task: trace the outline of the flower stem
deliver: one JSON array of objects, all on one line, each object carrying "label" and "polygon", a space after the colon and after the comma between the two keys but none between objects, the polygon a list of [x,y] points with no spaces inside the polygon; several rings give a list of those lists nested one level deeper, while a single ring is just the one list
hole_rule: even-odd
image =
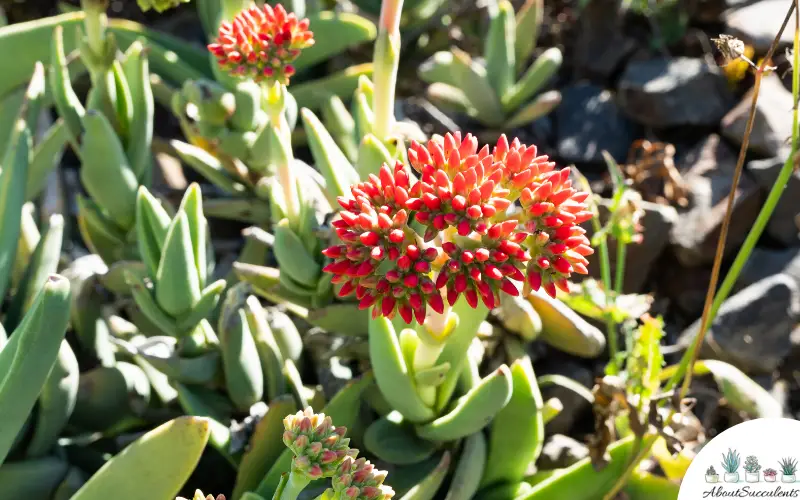
[{"label": "flower stem", "polygon": [[292,471],[289,475],[287,480],[280,485],[273,498],[273,500],[296,500],[301,492],[306,488],[311,481],[305,475]]},{"label": "flower stem", "polygon": [[[609,311],[612,304],[611,300],[612,286],[610,263],[610,254],[606,237],[602,239],[598,246],[599,261],[600,265],[601,277],[606,295],[606,306]],[[616,332],[616,324],[611,314],[607,311],[606,316],[606,325],[609,348],[609,356],[612,364],[616,366],[614,361],[618,352],[618,340]],[[595,234],[599,233],[602,229],[599,219],[599,213],[596,203],[593,203],[593,211],[596,213],[592,220],[593,229]]]},{"label": "flower stem", "polygon": [[374,85],[373,104],[374,120],[373,131],[379,140],[385,141],[389,135],[394,117],[394,105],[400,53],[400,35],[399,26],[403,3],[403,0],[384,0],[382,4],[378,37],[375,45],[373,65],[373,79]]},{"label": "flower stem", "polygon": [[287,90],[285,85],[277,83],[263,88],[264,107],[269,117],[270,126],[274,131],[274,138],[278,140],[270,149],[271,162],[275,167],[276,173],[283,192],[287,219],[294,226],[298,221],[300,208],[299,207],[296,179],[292,167],[293,153],[291,145],[291,130],[284,114],[286,102],[286,96]]},{"label": "flower stem", "polygon": [[624,241],[618,240],[617,243],[616,271],[614,291],[616,296],[622,294],[624,282],[626,251],[627,244]]},{"label": "flower stem", "polygon": [[108,24],[108,20],[106,12],[108,6],[106,0],[82,0],[81,7],[85,14],[84,24],[88,44],[94,55],[99,56],[105,52],[104,48],[105,44],[105,35]]}]

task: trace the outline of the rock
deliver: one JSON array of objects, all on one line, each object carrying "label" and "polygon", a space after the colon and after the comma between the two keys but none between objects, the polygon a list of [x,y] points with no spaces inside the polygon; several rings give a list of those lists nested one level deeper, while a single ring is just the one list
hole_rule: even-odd
[{"label": "rock", "polygon": [[[762,0],[747,6],[730,11],[726,14],[725,19],[729,29],[729,34],[739,37],[744,41],[752,45],[757,53],[766,53],[780,28],[791,4],[792,0]],[[793,29],[791,24],[783,31],[780,41],[781,45],[791,45],[793,41]]]},{"label": "rock", "polygon": [[[726,361],[747,372],[766,373],[773,371],[788,354],[791,347],[790,337],[793,329],[800,315],[800,289],[794,280],[782,273],[754,283],[726,300],[723,304],[707,333],[701,352],[701,356]],[[699,330],[701,320],[699,319],[683,332],[678,342],[680,346],[688,347]]]},{"label": "rock", "polygon": [[[790,177],[782,194],[768,223],[766,231],[771,237],[788,246],[800,245],[800,225],[797,220],[800,215],[800,171],[795,170]],[[748,163],[746,167],[765,193],[769,192],[777,178],[784,164],[785,156],[761,160],[755,160]]]},{"label": "rock", "polygon": [[[557,397],[565,408],[546,425],[546,434],[569,434],[576,422],[591,410],[591,402],[583,395],[562,384],[541,384],[541,392],[544,401]],[[585,387],[588,393],[594,385],[594,377],[590,369],[572,359],[559,357],[557,360],[551,356],[541,369],[537,368],[539,375],[561,375]]]},{"label": "rock", "polygon": [[590,0],[584,7],[579,20],[579,27],[576,31],[575,47],[573,52],[575,73],[577,78],[586,77],[595,79],[602,83],[608,80],[612,75],[633,52],[636,48],[636,41],[624,35],[622,27],[621,0]]},{"label": "rock", "polygon": [[796,248],[785,250],[772,250],[757,247],[752,252],[743,268],[739,278],[736,283],[734,289],[740,290],[756,282],[773,275],[781,273],[788,276],[793,279],[800,289],[800,248]]},{"label": "rock", "polygon": [[610,92],[591,84],[577,84],[562,90],[562,103],[555,111],[557,151],[560,158],[566,164],[578,162],[603,164],[602,150],[606,150],[619,162],[625,161],[630,145],[637,137],[636,126],[619,109]]},{"label": "rock", "polygon": [[659,292],[669,299],[672,305],[676,306],[690,321],[701,315],[711,275],[712,266],[708,265],[700,267],[687,268],[680,263],[674,255],[667,255],[658,265],[659,273],[658,288]]},{"label": "rock", "polygon": [[645,125],[659,128],[683,126],[716,126],[729,109],[731,104],[731,97],[724,78],[717,67],[711,67],[703,59],[679,57],[677,58],[663,58],[630,62],[627,66],[618,85],[618,101],[622,109],[636,121]]},{"label": "rock", "polygon": [[[643,227],[643,241],[639,244],[632,244],[627,246],[626,253],[625,276],[623,289],[624,293],[636,293],[642,291],[653,265],[666,247],[669,241],[669,234],[678,219],[678,215],[675,209],[669,206],[643,201],[641,205],[645,212],[640,222]],[[601,271],[599,259],[599,253],[596,249],[594,254],[588,257],[590,276],[601,280]],[[601,199],[599,204],[601,224],[605,224],[608,216],[608,208],[612,202],[607,199]],[[616,269],[616,240],[610,239],[609,244],[609,252],[613,277]],[[583,224],[589,238],[594,234],[591,221]]]},{"label": "rock", "polygon": [[584,444],[568,436],[560,434],[556,434],[548,437],[545,441],[541,454],[537,463],[537,469],[542,470],[549,470],[567,467],[584,458],[589,455],[588,447]]},{"label": "rock", "polygon": [[[756,114],[748,147],[749,150],[760,155],[770,157],[779,156],[781,152],[791,148],[787,140],[791,136],[792,118],[791,112],[793,103],[792,94],[784,86],[777,74],[773,73],[763,77],[756,107]],[[741,145],[750,111],[753,88],[743,98],[741,102],[724,117],[721,124],[721,131],[722,135],[737,145]]]},{"label": "rock", "polygon": [[[682,264],[688,267],[699,266],[713,261],[722,222],[726,209],[736,163],[736,154],[715,135],[710,135],[677,163],[689,191],[689,207],[678,209],[678,219],[670,234],[670,240],[677,257]],[[746,237],[761,207],[761,195],[757,185],[744,172],[741,177],[734,199],[734,209],[725,247],[726,255],[733,254]]]}]

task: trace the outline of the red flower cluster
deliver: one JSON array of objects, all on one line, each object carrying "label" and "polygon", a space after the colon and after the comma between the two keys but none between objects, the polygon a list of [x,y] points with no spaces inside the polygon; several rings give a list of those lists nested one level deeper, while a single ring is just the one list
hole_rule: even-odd
[{"label": "red flower cluster", "polygon": [[[339,294],[343,297],[355,292],[362,308],[374,306],[373,313],[391,317],[397,311],[406,323],[424,321],[427,306],[440,313],[445,309],[440,288],[451,305],[463,294],[471,307],[477,307],[479,299],[490,309],[497,304],[499,292],[519,295],[519,282],[524,283],[524,291],[542,288],[553,297],[557,287],[568,291],[567,280],[573,272],[586,274],[588,262],[585,257],[594,252],[579,224],[593,217],[585,202],[589,193],[579,192],[571,186],[568,169],[557,170],[547,157],[538,155],[536,146],[522,146],[516,138],[510,145],[504,135],[492,151],[485,145],[479,152],[476,138],[469,134],[463,138],[457,133],[445,136],[443,143],[431,141],[425,146],[413,142],[408,154],[411,165],[419,174],[419,180],[413,183],[404,165],[398,162],[393,168],[383,164],[378,175],[351,187],[351,197],[340,197],[339,202],[344,210],[333,224],[341,243],[327,248],[323,253],[334,261],[323,270],[334,274],[333,282],[342,285]],[[509,207],[517,200],[522,208],[510,216]],[[412,229],[412,220],[425,228],[421,235]]]},{"label": "red flower cluster", "polygon": [[235,76],[249,77],[257,81],[276,81],[287,85],[295,70],[291,63],[300,55],[301,50],[314,44],[313,34],[309,29],[309,19],[298,20],[294,13],[288,13],[283,6],[279,4],[273,8],[268,3],[261,8],[254,6],[237,14],[232,22],[223,22],[220,27],[217,41],[208,45],[208,49],[216,56],[221,67]]}]

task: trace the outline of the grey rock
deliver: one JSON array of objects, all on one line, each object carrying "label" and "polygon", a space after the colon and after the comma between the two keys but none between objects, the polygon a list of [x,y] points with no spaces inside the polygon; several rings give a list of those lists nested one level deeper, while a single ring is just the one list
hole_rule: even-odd
[{"label": "grey rock", "polygon": [[[742,290],[725,301],[707,332],[701,352],[702,357],[718,359],[731,363],[747,372],[756,373],[767,373],[773,371],[789,353],[791,346],[790,335],[800,315],[800,290],[794,280],[782,273],[757,282]],[[682,346],[688,346],[699,330],[701,320],[699,319],[682,333],[678,343]]]},{"label": "grey rock", "polygon": [[[756,113],[748,146],[749,150],[760,155],[771,157],[778,156],[782,152],[790,148],[787,139],[791,136],[792,118],[791,112],[793,103],[792,94],[785,88],[778,75],[773,73],[763,77],[756,107]],[[740,103],[729,112],[723,119],[721,123],[721,131],[722,135],[737,145],[741,145],[750,112],[753,88],[742,99]]]},{"label": "grey rock", "polygon": [[[767,225],[766,232],[775,239],[788,246],[800,245],[800,197],[800,171],[794,171],[790,177],[783,192]],[[784,164],[785,156],[767,159],[750,161],[747,165],[748,170],[765,193],[769,192],[776,180]]]},{"label": "grey rock", "polygon": [[[688,207],[678,209],[678,220],[671,231],[670,240],[676,256],[684,266],[693,267],[712,262],[730,194],[736,162],[736,154],[716,135],[711,135],[701,142],[677,164],[690,191]],[[733,215],[726,242],[726,255],[733,253],[744,240],[756,218],[761,205],[761,194],[757,184],[744,172],[741,177],[734,199]]]},{"label": "grey rock", "polygon": [[547,438],[543,446],[542,452],[537,463],[537,469],[544,470],[549,470],[567,467],[584,458],[589,456],[589,450],[586,445],[568,436],[560,434],[555,434]]},{"label": "grey rock", "polygon": [[[762,0],[747,6],[733,10],[727,13],[725,18],[730,34],[734,35],[751,44],[757,53],[765,53],[768,49],[781,26],[791,4],[792,0]],[[790,45],[793,40],[793,29],[791,23],[783,32],[779,42],[783,45]]]},{"label": "grey rock", "polygon": [[606,150],[619,162],[624,161],[631,143],[636,139],[636,126],[619,109],[610,92],[592,84],[578,84],[562,89],[562,104],[556,109],[555,118],[558,156],[566,163],[580,162],[603,163],[602,151]]},{"label": "grey rock", "polygon": [[671,305],[675,306],[689,319],[685,321],[691,321],[701,315],[711,276],[712,266],[710,265],[689,268],[681,264],[673,255],[659,264],[658,285],[659,291],[670,300]]},{"label": "grey rock", "polygon": [[718,68],[709,66],[704,59],[679,57],[677,58],[663,58],[629,62],[618,85],[618,101],[622,109],[636,121],[645,125],[660,128],[683,126],[716,126],[732,105],[732,99],[724,78]]},{"label": "grey rock", "polygon": [[[644,211],[644,215],[641,220],[643,241],[639,244],[629,245],[626,250],[625,269],[625,275],[623,289],[624,293],[636,293],[642,291],[653,265],[657,260],[669,243],[669,234],[678,220],[678,212],[672,207],[644,201],[640,204]],[[590,277],[601,279],[600,273],[599,251],[588,257]],[[608,208],[613,201],[606,199],[601,199],[599,203],[601,224],[605,224],[609,215]],[[610,239],[609,244],[609,252],[613,277],[616,269],[616,240]],[[591,222],[586,222],[582,227],[587,230],[587,235],[590,239],[594,233]]]},{"label": "grey rock", "polygon": [[[541,387],[542,396],[544,401],[557,397],[565,408],[546,425],[546,434],[568,434],[576,422],[582,417],[591,411],[591,402],[576,392],[561,385],[546,385]],[[589,389],[593,388],[594,380],[592,372],[585,366],[569,359],[559,359],[557,362],[553,360],[542,368],[539,374],[556,374],[565,376],[575,381]]]},{"label": "grey rock", "polygon": [[578,78],[585,77],[593,78],[603,81],[608,79],[636,49],[636,42],[632,38],[625,36],[622,27],[621,0],[590,0],[585,6],[579,19],[580,26],[576,31],[575,48],[573,52],[575,73]]},{"label": "grey rock", "polygon": [[773,275],[781,273],[793,279],[800,289],[800,248],[795,248],[784,250],[775,250],[760,248],[756,247],[750,255],[734,287],[735,290],[740,290],[756,282]]}]

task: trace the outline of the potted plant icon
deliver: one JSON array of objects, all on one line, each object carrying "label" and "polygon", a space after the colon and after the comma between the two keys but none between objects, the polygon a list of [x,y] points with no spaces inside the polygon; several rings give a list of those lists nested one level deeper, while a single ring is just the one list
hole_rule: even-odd
[{"label": "potted plant icon", "polygon": [[798,464],[797,459],[791,458],[782,458],[779,462],[782,472],[782,477],[781,481],[785,483],[792,483],[796,481],[795,473],[797,469]]},{"label": "potted plant icon", "polygon": [[777,472],[775,469],[769,468],[764,470],[763,474],[766,482],[775,482],[777,478]]},{"label": "potted plant icon", "polygon": [[729,448],[728,452],[723,454],[723,459],[721,463],[724,472],[724,481],[730,483],[735,483],[739,481],[738,469],[740,465],[740,455],[736,451]]},{"label": "potted plant icon", "polygon": [[754,483],[759,481],[759,472],[761,467],[756,456],[750,454],[746,459],[744,466],[745,474],[745,478],[746,482]]},{"label": "potted plant icon", "polygon": [[719,482],[719,476],[713,466],[709,466],[709,467],[706,471],[705,475],[705,479],[707,483],[715,483]]}]

